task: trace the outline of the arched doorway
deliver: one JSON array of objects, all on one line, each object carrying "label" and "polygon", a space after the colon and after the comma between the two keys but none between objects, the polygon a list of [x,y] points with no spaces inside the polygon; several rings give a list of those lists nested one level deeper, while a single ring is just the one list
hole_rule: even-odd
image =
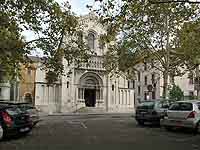
[{"label": "arched doorway", "polygon": [[86,107],[95,107],[97,102],[101,99],[102,99],[103,91],[102,86],[103,88],[103,83],[101,77],[97,74],[92,72],[88,72],[81,76],[79,84],[79,91],[82,91],[78,93],[80,98],[82,94],[82,100],[83,98]]},{"label": "arched doorway", "polygon": [[31,93],[25,93],[24,98],[25,102],[29,103],[33,103],[33,98]]}]

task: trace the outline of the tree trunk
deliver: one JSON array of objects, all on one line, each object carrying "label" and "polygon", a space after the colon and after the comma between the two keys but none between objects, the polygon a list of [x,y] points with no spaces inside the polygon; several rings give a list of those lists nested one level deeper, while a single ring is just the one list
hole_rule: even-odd
[{"label": "tree trunk", "polygon": [[163,76],[163,90],[162,97],[165,99],[167,97],[168,83],[169,71],[170,55],[170,51],[169,47],[170,49],[169,40],[170,36],[169,35],[169,14],[167,14],[166,17],[166,31],[167,35],[166,48],[166,61],[165,66],[163,66],[165,70],[164,69]]},{"label": "tree trunk", "polygon": [[165,99],[167,97],[168,83],[168,73],[166,70],[163,74],[163,90],[162,97]]}]

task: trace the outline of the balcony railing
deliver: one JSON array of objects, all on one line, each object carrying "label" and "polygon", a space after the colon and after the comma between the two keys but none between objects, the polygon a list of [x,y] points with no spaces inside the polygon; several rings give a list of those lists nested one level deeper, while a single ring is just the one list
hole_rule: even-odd
[{"label": "balcony railing", "polygon": [[105,71],[105,68],[103,66],[103,57],[98,56],[94,56],[90,58],[87,63],[82,63],[76,66],[76,68],[84,69],[91,70],[101,70]]}]

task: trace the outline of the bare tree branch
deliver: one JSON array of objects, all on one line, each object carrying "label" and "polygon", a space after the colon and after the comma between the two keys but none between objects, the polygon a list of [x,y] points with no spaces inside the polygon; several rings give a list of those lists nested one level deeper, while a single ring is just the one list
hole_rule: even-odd
[{"label": "bare tree branch", "polygon": [[37,41],[44,40],[49,40],[51,38],[40,38],[36,39],[29,41],[25,43],[25,46],[28,45]]}]

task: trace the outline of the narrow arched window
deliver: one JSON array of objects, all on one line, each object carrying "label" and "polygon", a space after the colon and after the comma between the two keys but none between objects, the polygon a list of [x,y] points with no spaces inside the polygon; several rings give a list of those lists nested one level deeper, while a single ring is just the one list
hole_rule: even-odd
[{"label": "narrow arched window", "polygon": [[88,45],[90,49],[94,49],[95,47],[95,34],[91,32],[88,34]]}]

